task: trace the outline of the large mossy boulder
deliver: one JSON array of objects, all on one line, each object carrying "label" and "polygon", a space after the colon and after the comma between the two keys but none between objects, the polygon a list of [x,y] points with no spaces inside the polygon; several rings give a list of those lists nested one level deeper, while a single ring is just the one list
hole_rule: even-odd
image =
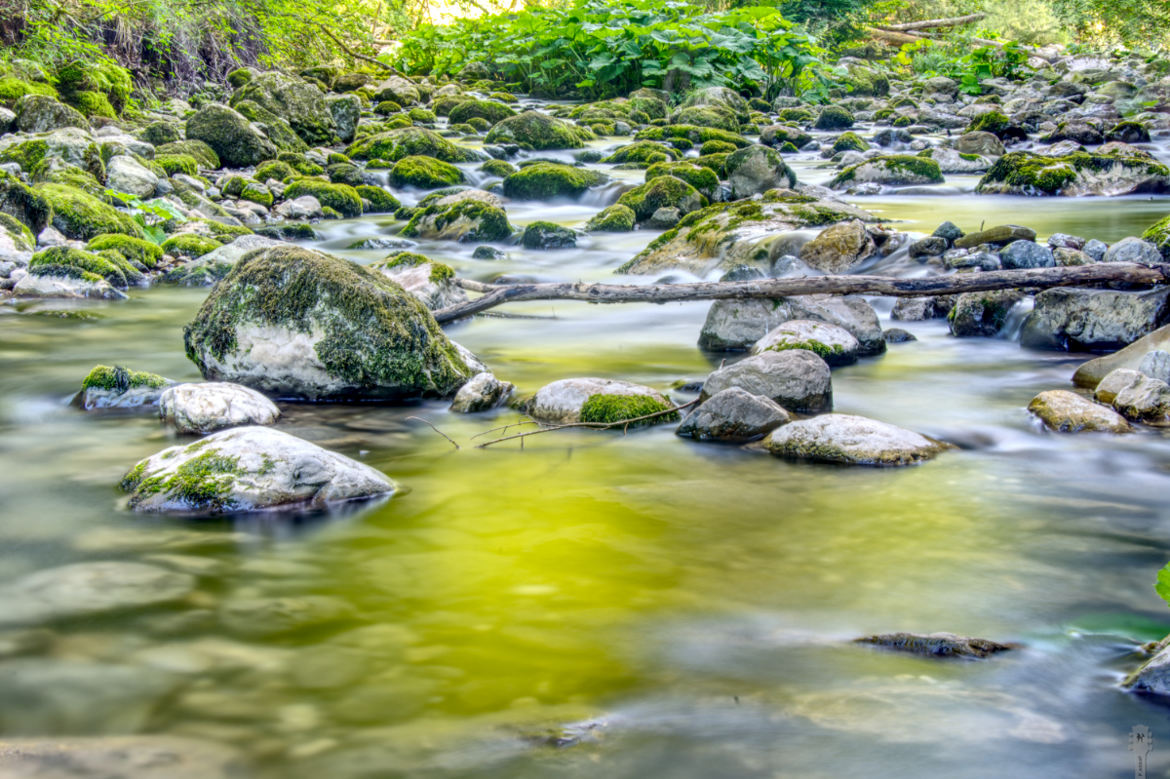
[{"label": "large mossy boulder", "polygon": [[251,166],[276,157],[277,150],[274,144],[266,137],[243,115],[231,108],[220,104],[211,104],[202,108],[186,121],[186,134],[188,139],[205,142],[216,154],[222,164],[231,167],[242,167]]},{"label": "large mossy boulder", "polygon": [[494,101],[469,99],[459,103],[451,109],[448,115],[450,125],[464,123],[473,118],[480,118],[494,124],[516,115],[516,111],[504,104]]},{"label": "large mossy boulder", "polygon": [[306,177],[298,179],[289,184],[284,193],[285,199],[290,200],[308,195],[316,198],[321,205],[332,208],[344,217],[353,218],[360,216],[363,212],[362,200],[356,189],[346,184],[328,182],[317,178]]},{"label": "large mossy boulder", "polygon": [[42,193],[28,186],[15,177],[0,170],[0,214],[6,214],[29,229],[36,236],[48,225],[52,214],[52,207],[47,197]]},{"label": "large mossy boulder", "polygon": [[779,152],[766,146],[758,144],[735,150],[724,161],[724,171],[731,186],[733,199],[742,199],[774,189],[784,187],[793,188],[797,187],[797,176],[787,165]]},{"label": "large mossy boulder", "polygon": [[874,183],[884,186],[928,185],[942,183],[944,178],[938,163],[930,158],[906,155],[886,155],[872,158],[844,169],[828,184],[831,188],[841,190],[869,183]]},{"label": "large mossy boulder", "polygon": [[622,194],[617,203],[626,206],[634,211],[639,222],[649,220],[659,208],[676,208],[680,215],[685,215],[700,209],[706,204],[706,199],[691,185],[680,179],[667,175],[654,178],[639,186]]},{"label": "large mossy boulder", "polygon": [[124,289],[133,284],[141,283],[144,278],[143,274],[117,252],[107,251],[96,253],[73,248],[68,246],[54,246],[42,250],[33,255],[29,264],[29,273],[38,276],[57,276],[92,281],[94,276],[103,279],[116,289]]},{"label": "large mossy boulder", "polygon": [[1112,196],[1141,193],[1157,193],[1170,191],[1170,169],[1147,154],[1131,147],[1123,147],[1109,153],[1080,151],[1061,157],[1044,156],[1026,152],[1011,152],[1000,158],[980,181],[976,188],[976,193],[1039,196]]},{"label": "large mossy boulder", "polygon": [[375,159],[395,162],[407,156],[426,156],[450,163],[479,161],[483,156],[474,151],[457,145],[428,129],[419,127],[403,127],[372,135],[356,142],[346,149],[346,155],[352,159],[365,160]]},{"label": "large mossy boulder", "polygon": [[626,144],[616,149],[609,155],[603,158],[600,162],[616,164],[632,167],[645,167],[678,159],[680,155],[675,148],[653,141],[637,141],[630,144]]},{"label": "large mossy boulder", "polygon": [[349,143],[354,140],[361,115],[361,100],[355,95],[331,95],[326,98],[326,103],[334,125],[334,129],[339,140],[343,143]]},{"label": "large mossy boulder", "polygon": [[475,373],[461,350],[449,341],[421,303],[395,283],[376,272],[342,259],[296,247],[274,247],[245,256],[213,290],[184,333],[187,354],[208,379],[235,382],[277,395],[311,400],[340,399],[398,399],[423,396],[450,396]]},{"label": "large mossy boulder", "polygon": [[452,164],[430,157],[414,155],[405,157],[395,163],[389,174],[390,183],[395,186],[423,189],[433,189],[452,186],[463,182],[463,173]]},{"label": "large mossy boulder", "polygon": [[13,108],[16,115],[15,125],[18,131],[29,133],[40,133],[66,127],[89,128],[89,122],[81,112],[48,96],[31,94],[18,99]]},{"label": "large mossy boulder", "polygon": [[480,190],[465,190],[453,194],[443,195],[430,201],[424,200],[402,231],[404,237],[472,242],[489,242],[502,241],[511,236],[513,230],[497,196]]},{"label": "large mossy boulder", "polygon": [[533,110],[529,110],[503,120],[493,126],[486,136],[487,143],[514,143],[529,150],[570,149],[583,147],[579,130],[567,122]]},{"label": "large mossy boulder", "polygon": [[564,164],[544,161],[540,161],[526,166],[509,175],[503,180],[503,191],[506,196],[515,200],[549,200],[562,197],[577,197],[590,188],[605,181],[605,175],[593,171]]},{"label": "large mossy boulder", "polygon": [[717,200],[719,192],[719,177],[715,171],[704,165],[689,161],[663,162],[652,164],[646,171],[644,179],[648,182],[661,176],[672,176],[689,184],[710,201]]},{"label": "large mossy boulder", "polygon": [[250,100],[243,100],[234,103],[233,108],[248,120],[280,151],[302,153],[308,150],[309,146],[293,129],[286,120],[255,102]]},{"label": "large mossy boulder", "polygon": [[337,133],[333,116],[322,92],[318,87],[300,78],[277,72],[267,72],[258,75],[235,92],[229,102],[233,107],[243,101],[252,101],[284,120],[303,141],[311,146],[332,144]]},{"label": "large mossy boulder", "polygon": [[396,485],[382,473],[349,458],[283,432],[264,427],[250,426],[221,431],[194,443],[170,447],[138,463],[122,479],[120,487],[130,493],[129,508],[141,512],[167,512],[214,515],[269,509],[322,509],[336,503],[390,495]]},{"label": "large mossy boulder", "polygon": [[116,233],[143,239],[144,233],[140,225],[131,217],[90,194],[65,184],[48,183],[39,185],[35,188],[52,208],[52,225],[69,239],[86,241],[106,233]]}]

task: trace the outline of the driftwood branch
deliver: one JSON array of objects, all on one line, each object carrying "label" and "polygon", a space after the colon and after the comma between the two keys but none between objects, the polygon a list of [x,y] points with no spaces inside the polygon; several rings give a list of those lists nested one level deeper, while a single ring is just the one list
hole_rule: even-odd
[{"label": "driftwood branch", "polygon": [[631,285],[577,282],[494,285],[472,282],[464,286],[484,293],[480,298],[435,311],[434,316],[439,323],[446,323],[484,311],[509,302],[562,299],[579,300],[596,303],[659,303],[702,300],[737,299],[769,299],[818,294],[866,294],[900,297],[917,297],[1020,288],[1043,288],[1121,283],[1148,285],[1166,283],[1170,278],[1170,264],[1141,265],[1134,263],[1099,263],[1083,266],[994,271],[913,278],[896,278],[866,275],[832,275],[730,282],[703,282],[668,284]]},{"label": "driftwood branch", "polygon": [[461,449],[459,444],[443,432],[427,419],[416,416],[409,416],[404,419],[411,420],[416,420],[422,422],[430,427],[432,430],[445,439],[457,450]]},{"label": "driftwood branch", "polygon": [[986,17],[986,13],[975,13],[964,16],[926,20],[897,24],[881,24],[875,26],[888,31],[911,31],[925,29],[959,26],[969,24],[980,20]]},{"label": "driftwood branch", "polygon": [[523,440],[534,435],[574,428],[582,428],[604,430],[619,428],[623,428],[623,432],[628,431],[629,425],[673,414],[691,407],[698,403],[699,398],[685,403],[671,408],[632,418],[608,423],[598,422],[581,422],[556,425],[546,427],[536,430],[505,436],[477,444],[476,448],[484,448],[510,440],[520,440],[523,447]]},{"label": "driftwood branch", "polygon": [[[925,41],[933,41],[938,40],[923,33],[914,33],[870,26],[865,29],[870,37],[888,44],[897,45],[913,44]],[[1020,45],[1020,50],[1024,52],[1030,57],[1034,57],[1049,62],[1053,61],[1053,56],[1044,53],[1033,47]],[[1002,49],[1006,42],[980,38],[969,38],[970,42],[983,46],[989,46]]]}]

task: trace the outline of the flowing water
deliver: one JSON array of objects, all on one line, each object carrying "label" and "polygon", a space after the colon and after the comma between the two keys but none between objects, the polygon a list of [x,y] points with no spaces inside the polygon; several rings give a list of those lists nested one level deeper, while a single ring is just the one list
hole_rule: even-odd
[{"label": "flowing water", "polygon": [[[790,463],[751,451],[679,440],[667,426],[624,435],[571,430],[478,450],[472,437],[521,418],[511,410],[460,417],[434,401],[413,407],[284,405],[278,428],[354,457],[392,476],[402,488],[391,500],[327,516],[206,521],[136,516],[123,509],[115,484],[133,463],[177,441],[148,414],[86,414],[67,402],[92,364],[117,363],[187,381],[200,378],[183,353],[181,332],[207,291],[161,288],[134,290],[126,303],[4,305],[0,313],[0,582],[80,560],[145,561],[198,575],[199,591],[180,605],[0,632],[0,736],[164,734],[199,738],[240,750],[248,777],[546,777],[1130,776],[1127,736],[1135,724],[1170,742],[1170,711],[1118,688],[1136,643],[1170,633],[1170,613],[1151,588],[1155,573],[1170,557],[1170,440],[1156,432],[1114,437],[1046,435],[1023,409],[1037,391],[1065,387],[1081,355],[1027,351],[1008,339],[951,339],[943,321],[903,324],[920,339],[833,373],[836,410],[870,416],[959,443],[961,448],[920,467],[882,471]],[[597,306],[555,300],[510,306],[515,317],[481,317],[448,331],[525,394],[554,379],[592,374],[662,386],[701,378],[726,355],[703,354],[695,344],[708,304]],[[972,178],[954,177],[940,195],[888,195],[855,201],[908,230],[928,232],[945,218],[969,230],[1006,221],[1112,241],[1137,232],[1170,210],[1168,199],[1026,199],[974,196]],[[418,248],[478,280],[513,273],[559,280],[605,280],[654,233],[585,236],[576,250],[533,252],[510,247],[504,260],[472,260],[471,246],[425,241]],[[950,631],[1020,643],[1022,649],[981,662],[940,662],[857,647],[852,637],[895,630]],[[612,186],[577,203],[508,204],[513,225],[548,219],[577,227],[618,194]],[[385,254],[344,250],[357,237],[392,234],[402,226],[387,216],[321,224],[321,247],[366,263]],[[796,162],[802,180],[825,181],[831,174],[810,157]],[[1150,775],[1170,769],[1170,749],[1154,747]],[[424,417],[463,446],[458,450],[413,417]],[[885,326],[891,301],[876,301]]]}]

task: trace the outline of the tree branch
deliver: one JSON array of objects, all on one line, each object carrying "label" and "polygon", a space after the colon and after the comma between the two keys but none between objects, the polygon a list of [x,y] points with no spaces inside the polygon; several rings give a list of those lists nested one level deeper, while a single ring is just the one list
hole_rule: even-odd
[{"label": "tree branch", "polygon": [[392,67],[372,57],[357,52],[353,50],[336,37],[325,25],[318,23],[318,27],[344,52],[353,58],[365,61],[373,64],[397,76],[398,71]]},{"label": "tree branch", "polygon": [[987,13],[976,13],[958,17],[944,18],[897,24],[879,24],[875,26],[888,31],[909,31],[925,29],[958,26],[972,23],[986,17]]},{"label": "tree branch", "polygon": [[477,444],[475,448],[485,448],[495,444],[511,440],[522,440],[535,435],[567,429],[578,428],[583,428],[604,430],[622,427],[626,432],[631,424],[649,420],[675,413],[693,406],[699,402],[698,398],[683,404],[649,414],[609,423],[595,422],[584,422],[570,423],[545,427],[538,430],[525,432],[506,436]]},{"label": "tree branch", "polygon": [[446,323],[484,311],[509,302],[562,299],[579,300],[597,303],[665,302],[730,299],[767,299],[816,294],[867,294],[901,297],[934,296],[1007,289],[1095,285],[1120,282],[1145,285],[1165,283],[1170,279],[1170,264],[1141,265],[1134,263],[1099,263],[1083,266],[965,273],[911,279],[864,275],[832,275],[730,282],[702,282],[671,284],[630,285],[579,282],[494,285],[471,282],[467,288],[486,293],[476,299],[433,312],[437,322]]}]

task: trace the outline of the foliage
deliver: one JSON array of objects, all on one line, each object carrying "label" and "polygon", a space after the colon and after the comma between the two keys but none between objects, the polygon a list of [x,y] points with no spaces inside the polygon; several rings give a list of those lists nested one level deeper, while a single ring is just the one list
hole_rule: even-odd
[{"label": "foliage", "polygon": [[143,201],[136,196],[107,189],[103,194],[108,199],[117,201],[130,213],[132,218],[140,225],[146,238],[156,244],[161,244],[168,238],[161,225],[167,221],[181,222],[185,221],[184,215],[164,200]]},{"label": "foliage", "polygon": [[[904,45],[892,59],[893,65],[926,77],[941,75],[947,76],[958,82],[960,90],[971,95],[982,95],[981,81],[990,78],[1020,79],[1028,70],[1028,55],[1017,41],[1008,41],[1000,47],[990,45],[974,46],[970,44],[959,45],[960,37],[946,44],[925,41]],[[966,52],[959,55],[958,50]]]},{"label": "foliage", "polygon": [[1158,571],[1155,587],[1156,592],[1170,605],[1170,564],[1167,565]]},{"label": "foliage", "polygon": [[404,39],[395,64],[408,72],[452,76],[471,63],[486,65],[498,79],[518,85],[521,90],[547,95],[577,95],[591,100],[625,94],[645,86],[675,91],[714,85],[756,90],[769,97],[785,92],[824,91],[822,51],[811,36],[800,31],[773,6],[752,5],[714,13],[680,0],[577,0],[570,5],[534,6],[524,11],[462,20],[447,26],[422,25]]}]

